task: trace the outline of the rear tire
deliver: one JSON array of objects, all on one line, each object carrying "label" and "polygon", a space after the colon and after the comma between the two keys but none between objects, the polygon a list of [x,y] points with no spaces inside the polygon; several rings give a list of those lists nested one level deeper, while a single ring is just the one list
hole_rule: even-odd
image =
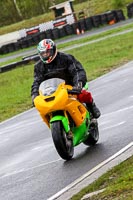
[{"label": "rear tire", "polygon": [[65,160],[70,160],[73,156],[74,152],[73,141],[67,138],[67,135],[64,129],[61,121],[56,121],[51,124],[51,129],[53,141],[56,149],[61,158]]},{"label": "rear tire", "polygon": [[89,134],[87,139],[83,142],[84,144],[89,146],[93,146],[98,142],[99,138],[99,134],[98,123],[96,119],[93,119],[90,125],[89,130]]}]

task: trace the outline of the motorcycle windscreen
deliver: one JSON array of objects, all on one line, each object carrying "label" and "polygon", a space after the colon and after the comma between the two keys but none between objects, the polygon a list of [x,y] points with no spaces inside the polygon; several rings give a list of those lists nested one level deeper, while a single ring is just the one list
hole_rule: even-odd
[{"label": "motorcycle windscreen", "polygon": [[59,85],[60,84],[66,82],[62,79],[58,78],[52,78],[47,80],[46,80],[41,83],[39,87],[39,93],[44,96],[49,96],[55,92]]}]

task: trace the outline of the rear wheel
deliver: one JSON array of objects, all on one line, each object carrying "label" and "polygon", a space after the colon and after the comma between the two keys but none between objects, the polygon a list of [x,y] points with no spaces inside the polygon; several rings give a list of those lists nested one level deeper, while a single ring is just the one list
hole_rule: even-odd
[{"label": "rear wheel", "polygon": [[93,146],[98,142],[99,138],[99,136],[98,123],[96,119],[92,119],[89,129],[89,134],[87,139],[83,142],[84,144],[89,146]]},{"label": "rear wheel", "polygon": [[68,139],[67,136],[66,132],[65,131],[61,121],[56,121],[51,124],[51,129],[53,141],[56,149],[61,158],[65,160],[69,160],[73,157],[74,151],[73,143],[72,139]]}]

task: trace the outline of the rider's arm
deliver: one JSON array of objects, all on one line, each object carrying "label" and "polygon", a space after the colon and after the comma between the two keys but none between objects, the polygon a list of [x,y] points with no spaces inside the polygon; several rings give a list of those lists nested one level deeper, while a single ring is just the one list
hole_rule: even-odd
[{"label": "rider's arm", "polygon": [[77,60],[72,56],[70,56],[68,68],[69,72],[73,78],[73,85],[76,86],[80,85],[82,82],[82,87],[86,84],[87,80],[86,72],[85,71],[83,67],[79,61]]},{"label": "rider's arm", "polygon": [[32,101],[33,101],[35,97],[39,95],[39,91],[37,90],[39,90],[39,86],[43,80],[43,76],[41,70],[39,68],[38,64],[39,63],[35,64],[34,69],[34,79],[33,83],[31,87],[31,91]]}]

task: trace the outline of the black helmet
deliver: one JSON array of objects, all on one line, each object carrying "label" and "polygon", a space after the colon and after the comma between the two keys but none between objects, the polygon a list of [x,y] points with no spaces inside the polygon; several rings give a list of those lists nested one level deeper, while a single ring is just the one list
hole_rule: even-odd
[{"label": "black helmet", "polygon": [[54,42],[50,39],[45,39],[41,41],[40,41],[37,47],[38,52],[41,59],[45,64],[52,62],[55,57],[56,57],[57,53],[56,46]]}]

